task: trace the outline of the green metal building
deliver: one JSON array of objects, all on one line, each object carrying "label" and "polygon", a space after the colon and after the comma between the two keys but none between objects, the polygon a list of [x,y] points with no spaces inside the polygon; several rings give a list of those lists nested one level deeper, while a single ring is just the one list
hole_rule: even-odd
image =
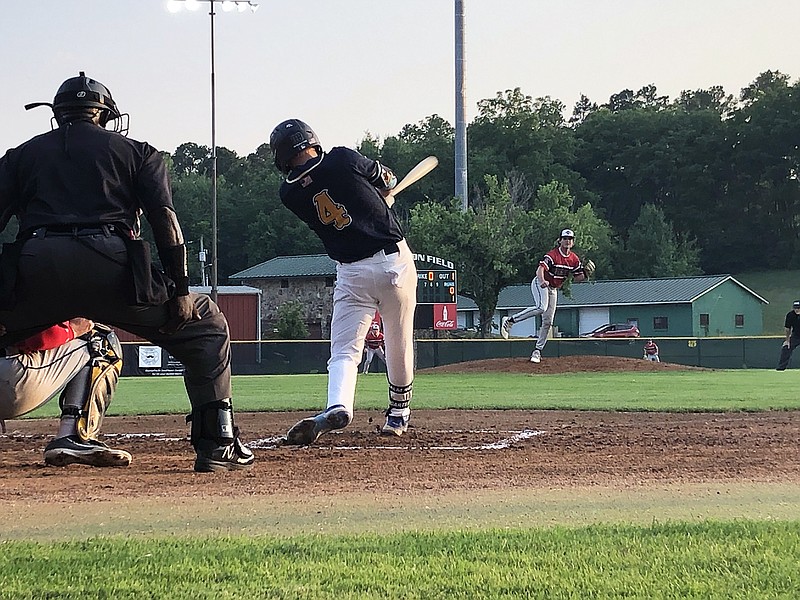
[{"label": "green metal building", "polygon": [[[714,337],[763,335],[763,307],[769,302],[729,275],[600,281],[572,284],[567,295],[560,291],[555,322],[560,337],[577,337],[607,323],[637,323],[642,337]],[[531,303],[531,292],[529,284],[505,287],[500,293],[495,320],[498,325],[500,318],[520,311]],[[515,337],[529,337],[534,335],[540,323],[540,317],[516,324],[511,334]],[[469,321],[469,315],[465,315],[462,322]]]}]

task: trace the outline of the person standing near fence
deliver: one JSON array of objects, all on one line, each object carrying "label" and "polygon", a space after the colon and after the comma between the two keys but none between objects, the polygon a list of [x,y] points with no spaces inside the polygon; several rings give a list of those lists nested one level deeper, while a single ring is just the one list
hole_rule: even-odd
[{"label": "person standing near fence", "polygon": [[363,374],[368,374],[372,361],[377,354],[384,363],[386,362],[385,351],[385,338],[383,330],[383,324],[380,314],[377,310],[365,339],[365,356],[362,371]]},{"label": "person standing near fence", "polygon": [[659,353],[659,349],[657,345],[653,339],[648,339],[647,343],[644,346],[643,350],[644,354],[643,358],[650,361],[656,362],[660,362]]},{"label": "person standing near fence", "polygon": [[800,300],[796,300],[793,303],[792,311],[788,312],[785,318],[785,338],[782,345],[778,365],[776,371],[783,371],[788,367],[790,359],[794,350],[800,343]]}]

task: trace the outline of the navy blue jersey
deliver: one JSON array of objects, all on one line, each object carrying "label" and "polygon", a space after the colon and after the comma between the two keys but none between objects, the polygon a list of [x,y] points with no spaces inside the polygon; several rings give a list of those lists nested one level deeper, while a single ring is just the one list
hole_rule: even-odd
[{"label": "navy blue jersey", "polygon": [[280,188],[281,202],[301,219],[318,235],[331,258],[339,262],[350,263],[366,258],[403,239],[403,233],[397,217],[387,205],[378,188],[384,186],[381,177],[383,169],[377,161],[368,158],[349,148],[335,147],[329,152],[321,155],[292,170]]},{"label": "navy blue jersey", "polygon": [[128,230],[137,230],[139,212],[144,211],[145,215],[161,207],[173,207],[170,186],[166,166],[159,152],[146,143],[132,140],[88,122],[78,121],[33,138],[0,158],[0,226],[5,226],[12,215],[18,216],[20,232],[50,225],[113,223],[125,225]]}]

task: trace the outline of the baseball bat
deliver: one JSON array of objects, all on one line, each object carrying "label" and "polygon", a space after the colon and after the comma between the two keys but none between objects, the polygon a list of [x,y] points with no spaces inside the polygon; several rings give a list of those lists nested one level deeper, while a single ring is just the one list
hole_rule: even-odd
[{"label": "baseball bat", "polygon": [[401,179],[386,198],[387,204],[391,207],[394,203],[395,199],[394,197],[409,186],[417,181],[426,175],[438,165],[438,159],[434,156],[428,156],[422,160],[409,171],[402,180]]}]

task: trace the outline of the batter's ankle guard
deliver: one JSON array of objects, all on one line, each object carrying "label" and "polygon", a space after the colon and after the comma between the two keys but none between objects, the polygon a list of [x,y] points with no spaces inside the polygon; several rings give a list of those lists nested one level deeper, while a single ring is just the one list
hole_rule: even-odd
[{"label": "batter's ankle guard", "polygon": [[191,414],[186,417],[187,423],[191,423],[191,443],[195,446],[202,440],[213,440],[219,445],[230,445],[238,436],[238,429],[234,424],[232,403],[226,399],[205,404],[194,408]]},{"label": "batter's ankle guard", "polygon": [[390,413],[395,414],[391,411],[395,411],[398,415],[408,410],[412,396],[412,390],[413,384],[409,384],[406,386],[397,386],[389,382],[389,407],[386,414],[389,415]]}]

